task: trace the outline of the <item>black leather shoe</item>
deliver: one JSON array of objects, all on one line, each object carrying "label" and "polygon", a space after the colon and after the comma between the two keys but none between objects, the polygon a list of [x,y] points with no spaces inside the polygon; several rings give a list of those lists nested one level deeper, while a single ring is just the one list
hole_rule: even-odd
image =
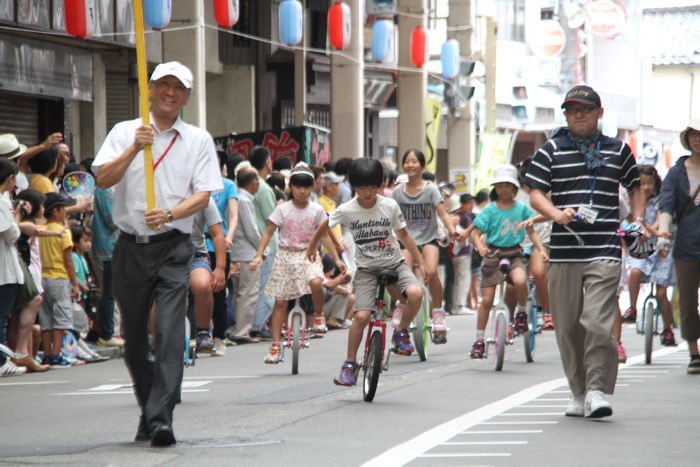
[{"label": "black leather shoe", "polygon": [[137,433],[135,437],[135,441],[139,442],[144,441],[149,441],[151,438],[147,425],[143,416],[141,416],[138,427]]},{"label": "black leather shoe", "polygon": [[161,426],[154,429],[151,434],[151,447],[165,447],[170,446],[176,443],[176,440],[172,428],[169,426]]}]

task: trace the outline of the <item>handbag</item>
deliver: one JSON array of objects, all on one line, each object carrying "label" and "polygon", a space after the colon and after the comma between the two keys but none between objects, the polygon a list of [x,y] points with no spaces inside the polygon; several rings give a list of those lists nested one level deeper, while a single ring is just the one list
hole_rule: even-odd
[{"label": "handbag", "polygon": [[24,283],[19,285],[14,306],[14,310],[17,311],[21,310],[33,300],[39,293],[38,289],[28,268],[24,261],[20,260],[19,262],[24,276]]}]

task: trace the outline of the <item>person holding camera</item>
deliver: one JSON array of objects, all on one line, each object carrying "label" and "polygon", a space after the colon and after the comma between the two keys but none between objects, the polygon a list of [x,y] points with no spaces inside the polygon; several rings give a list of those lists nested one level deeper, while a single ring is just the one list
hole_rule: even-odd
[{"label": "person holding camera", "polygon": [[548,279],[551,312],[563,366],[572,394],[565,415],[598,418],[612,415],[612,408],[603,395],[613,393],[617,377],[618,357],[613,331],[616,309],[616,291],[620,276],[621,244],[616,231],[619,225],[619,208],[618,193],[620,184],[629,190],[632,210],[637,224],[643,223],[644,206],[635,159],[629,146],[622,141],[603,135],[598,129],[598,122],[604,112],[598,92],[587,86],[576,86],[568,92],[562,105],[568,126],[554,130],[553,135],[536,153],[524,181],[531,189],[531,203],[533,208],[554,221],[551,239]]}]

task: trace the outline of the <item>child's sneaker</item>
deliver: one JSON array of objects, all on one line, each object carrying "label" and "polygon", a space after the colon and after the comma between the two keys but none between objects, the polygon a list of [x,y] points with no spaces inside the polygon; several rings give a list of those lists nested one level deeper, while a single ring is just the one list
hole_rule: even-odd
[{"label": "child's sneaker", "polygon": [[627,356],[624,348],[621,342],[617,343],[618,358],[618,362],[621,363],[626,363],[627,359]]},{"label": "child's sneaker", "polygon": [[514,325],[514,329],[515,333],[520,334],[527,333],[529,329],[528,324],[528,317],[527,312],[521,310],[516,312],[515,316]]},{"label": "child's sneaker", "polygon": [[357,370],[360,368],[356,362],[346,360],[342,365],[339,375],[334,379],[334,384],[342,386],[353,386],[356,384]]},{"label": "child's sneaker", "polygon": [[208,331],[198,331],[196,337],[196,344],[195,348],[197,353],[212,353],[213,347],[213,341],[211,336]]},{"label": "child's sneaker", "polygon": [[315,334],[325,334],[328,330],[324,316],[315,316],[313,330]]},{"label": "child's sneaker", "polygon": [[551,313],[545,313],[544,316],[543,329],[546,330],[554,330],[554,327],[552,318]]},{"label": "child's sneaker", "polygon": [[396,328],[400,325],[405,307],[405,305],[398,301],[396,301],[394,309],[392,315],[391,323],[394,328]]},{"label": "child's sneaker", "polygon": [[54,355],[50,357],[50,361],[49,366],[54,369],[69,368],[74,364],[63,355],[59,354],[58,355]]},{"label": "child's sneaker", "polygon": [[629,322],[633,323],[636,322],[636,316],[637,312],[635,308],[631,307],[629,307],[624,313],[622,317],[622,322]]},{"label": "child's sneaker", "polygon": [[475,359],[483,359],[485,351],[485,342],[482,340],[478,340],[474,342],[472,349],[470,353],[470,358]]},{"label": "child's sneaker", "polygon": [[432,342],[437,345],[444,344],[447,342],[447,331],[445,330],[433,330],[432,335]]},{"label": "child's sneaker", "polygon": [[404,329],[400,331],[396,330],[393,334],[392,339],[393,350],[396,354],[408,356],[412,354],[415,349],[411,343],[410,338],[408,331]]},{"label": "child's sneaker", "polygon": [[276,342],[273,342],[270,347],[268,351],[264,360],[266,364],[279,364],[282,360],[282,349],[280,343]]},{"label": "child's sneaker", "polygon": [[446,314],[443,310],[433,310],[432,315],[432,325],[433,331],[447,331],[447,327],[445,322],[445,318]]},{"label": "child's sneaker", "polygon": [[669,346],[673,347],[677,345],[676,343],[674,334],[671,328],[669,327],[662,332],[661,339],[661,345],[664,346]]}]

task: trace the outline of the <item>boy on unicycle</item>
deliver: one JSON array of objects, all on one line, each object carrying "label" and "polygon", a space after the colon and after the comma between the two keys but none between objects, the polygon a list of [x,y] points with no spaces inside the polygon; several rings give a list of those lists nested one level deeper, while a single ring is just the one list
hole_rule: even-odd
[{"label": "boy on unicycle", "polygon": [[408,328],[418,311],[423,298],[423,291],[411,269],[406,263],[399,247],[399,239],[418,262],[421,272],[424,273],[424,262],[413,239],[406,229],[406,224],[397,203],[392,199],[377,195],[383,180],[383,166],[375,159],[355,159],[348,170],[349,180],[356,193],[356,197],[338,207],[317,229],[307,249],[307,258],[315,259],[317,242],[327,233],[328,229],[340,224],[348,228],[356,245],[355,258],[357,269],[354,280],[356,298],[354,319],[349,330],[347,356],[334,383],[338,385],[351,386],[355,384],[358,365],[356,355],[362,339],[363,330],[369,322],[375,307],[375,298],[377,287],[376,272],[382,269],[394,269],[398,274],[398,280],[395,285],[407,299],[407,304],[400,323],[393,332],[392,343],[394,352],[401,355],[410,355],[415,350],[410,340]]}]

